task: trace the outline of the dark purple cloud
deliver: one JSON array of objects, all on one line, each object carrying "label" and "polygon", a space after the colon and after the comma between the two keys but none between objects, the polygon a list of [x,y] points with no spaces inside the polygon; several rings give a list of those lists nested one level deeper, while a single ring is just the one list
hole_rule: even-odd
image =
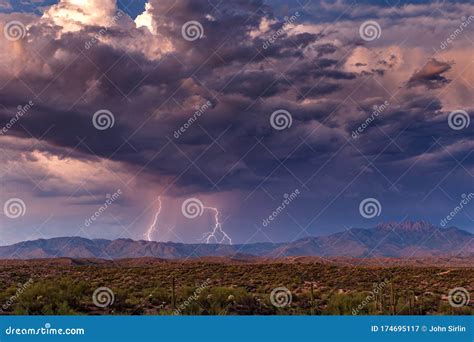
[{"label": "dark purple cloud", "polygon": [[[79,30],[68,30],[68,23],[52,22],[30,15],[9,14],[0,17],[2,24],[17,17],[30,24],[26,38],[14,43],[2,41],[0,88],[0,126],[6,126],[15,115],[18,106],[32,100],[36,104],[1,139],[14,139],[5,144],[10,151],[32,153],[20,143],[38,139],[43,144],[35,149],[50,156],[66,156],[88,163],[111,162],[134,179],[161,185],[169,196],[216,195],[229,192],[249,197],[248,201],[234,205],[251,206],[246,213],[238,212],[230,227],[251,226],[262,211],[271,209],[273,201],[261,204],[267,193],[276,198],[298,186],[303,194],[297,217],[303,227],[321,212],[324,216],[317,224],[318,228],[327,224],[329,230],[359,218],[356,210],[343,220],[340,213],[349,205],[356,209],[361,197],[378,196],[383,202],[388,218],[397,219],[408,213],[415,218],[436,218],[435,205],[422,210],[424,195],[440,187],[455,196],[472,171],[468,130],[452,130],[446,120],[455,105],[463,105],[462,97],[448,91],[459,92],[452,73],[463,68],[463,60],[446,61],[432,55],[432,40],[414,50],[412,41],[405,42],[404,26],[397,27],[399,20],[412,20],[425,29],[424,19],[432,5],[390,7],[361,4],[345,14],[339,3],[287,8],[283,17],[278,6],[260,0],[223,2],[152,0],[148,13],[153,27],[136,27],[132,19],[126,16],[106,29],[93,23],[82,23]],[[49,198],[67,195],[78,198],[76,203],[97,203],[84,196],[103,193],[107,187],[87,184],[74,193],[67,187],[61,188],[51,178],[59,176],[44,175],[54,185],[34,188],[34,196]],[[361,42],[358,29],[362,21],[373,16],[382,24],[382,37],[375,42]],[[271,126],[270,117],[276,110],[287,110],[291,116],[291,127],[280,131]],[[104,108],[114,115],[114,126],[99,131],[93,124],[93,115]],[[202,38],[192,41],[183,38],[182,26],[196,20],[202,27]],[[286,216],[275,233],[276,239],[290,236],[283,229],[298,226]],[[436,11],[461,11],[460,7],[447,5]],[[302,14],[289,26],[284,23],[297,11]],[[389,103],[381,113],[373,115],[374,107]],[[352,132],[364,126],[357,139],[352,138]],[[459,167],[449,178],[444,178],[454,167]],[[401,198],[407,198],[407,205],[402,204]],[[101,36],[87,46],[96,35]],[[464,108],[472,117],[471,108]],[[22,181],[30,185],[31,178]]]}]

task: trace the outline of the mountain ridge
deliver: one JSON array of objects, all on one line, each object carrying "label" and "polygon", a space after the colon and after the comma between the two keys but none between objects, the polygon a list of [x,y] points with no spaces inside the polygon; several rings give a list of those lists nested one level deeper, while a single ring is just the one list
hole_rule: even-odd
[{"label": "mountain ridge", "polygon": [[46,239],[29,240],[6,246],[0,246],[0,259],[80,258],[118,259],[129,258],[140,258],[149,257],[167,259],[183,259],[201,257],[227,257],[237,255],[244,255],[274,258],[290,256],[353,257],[359,258],[380,257],[427,257],[445,255],[458,255],[469,256],[474,255],[474,234],[456,227],[440,228],[424,221],[406,221],[401,223],[390,222],[380,224],[373,228],[355,228],[325,236],[307,237],[290,242],[275,243],[263,242],[248,244],[225,245],[221,244],[189,244],[173,242],[161,242],[140,240],[136,241],[128,238],[122,238],[113,240],[101,239],[89,239],[81,237],[58,237]]}]

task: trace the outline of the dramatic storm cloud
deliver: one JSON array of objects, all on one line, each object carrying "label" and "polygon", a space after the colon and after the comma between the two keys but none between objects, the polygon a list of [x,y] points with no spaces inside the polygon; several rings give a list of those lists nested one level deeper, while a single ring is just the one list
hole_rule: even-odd
[{"label": "dramatic storm cloud", "polygon": [[[295,6],[295,2],[254,0],[216,1],[153,0],[129,6],[113,0],[60,0],[19,6],[8,1],[0,2],[0,98],[1,204],[17,198],[25,214],[15,219],[7,209],[1,213],[2,244],[42,237],[77,235],[98,238],[144,238],[152,227],[151,239],[196,242],[216,226],[216,216],[222,227],[218,241],[227,233],[234,242],[283,241],[340,231],[356,226],[371,227],[380,222],[422,218],[438,225],[463,199],[462,195],[473,193],[472,118],[474,5],[452,2],[435,3],[401,2],[394,6],[376,2],[320,1]],[[473,227],[474,204],[466,205],[449,223],[471,231]],[[379,215],[368,219],[358,207],[367,198],[377,199],[381,208]],[[197,198],[198,217],[183,214],[182,202]]]}]

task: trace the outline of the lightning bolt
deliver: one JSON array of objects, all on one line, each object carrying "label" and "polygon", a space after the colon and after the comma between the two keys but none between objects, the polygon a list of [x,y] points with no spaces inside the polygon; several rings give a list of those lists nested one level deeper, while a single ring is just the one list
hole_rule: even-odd
[{"label": "lightning bolt", "polygon": [[[211,231],[204,233],[198,241],[204,241],[208,244],[213,242],[222,244],[225,243],[232,244],[232,240],[228,234],[222,229],[222,224],[219,219],[219,212],[217,208],[213,207],[202,207],[203,209],[212,211],[214,214],[214,219],[215,223]],[[162,205],[161,196],[158,196],[158,208],[156,213],[155,213],[153,221],[144,235],[147,241],[152,241],[152,235],[158,227],[158,220],[162,209]],[[223,235],[219,240],[218,234]],[[170,230],[175,227],[173,226]]]},{"label": "lightning bolt", "polygon": [[[222,230],[222,225],[220,221],[219,220],[219,212],[217,208],[211,207],[203,207],[203,209],[206,209],[214,212],[214,216],[215,224],[211,231],[209,232],[204,233],[203,236],[197,241],[204,241],[208,244],[212,242],[213,241],[217,243],[223,243],[228,242],[226,243],[232,244],[232,240],[231,239],[226,232]],[[217,233],[221,233],[223,237],[219,240],[216,235]]]},{"label": "lightning bolt", "polygon": [[162,205],[161,201],[161,197],[158,197],[158,209],[154,217],[154,219],[152,223],[145,234],[144,235],[146,239],[146,240],[151,241],[151,236],[152,234],[155,230],[157,228],[158,218],[161,212]]}]

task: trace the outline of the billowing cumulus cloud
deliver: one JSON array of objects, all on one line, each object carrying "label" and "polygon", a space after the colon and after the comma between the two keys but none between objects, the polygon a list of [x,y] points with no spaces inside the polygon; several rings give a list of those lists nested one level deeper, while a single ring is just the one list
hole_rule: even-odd
[{"label": "billowing cumulus cloud", "polygon": [[[14,19],[24,24],[25,36],[17,40],[0,39],[0,126],[9,128],[0,136],[4,163],[2,200],[15,196],[27,198],[32,208],[23,236],[14,235],[19,222],[5,222],[9,242],[38,234],[34,224],[50,217],[39,210],[46,203],[52,216],[43,235],[75,235],[142,238],[161,196],[167,208],[162,217],[163,227],[155,239],[194,242],[207,230],[213,218],[206,213],[197,224],[180,215],[180,204],[188,197],[199,197],[209,206],[219,206],[226,227],[237,243],[252,240],[289,240],[305,234],[318,234],[344,229],[344,225],[367,225],[357,212],[360,199],[377,196],[384,205],[384,221],[407,217],[436,221],[441,207],[452,207],[446,193],[455,198],[473,175],[470,138],[472,126],[456,131],[447,124],[450,111],[462,109],[472,116],[473,108],[469,105],[474,69],[467,56],[470,26],[445,49],[439,50],[441,37],[448,37],[474,6],[459,3],[379,5],[360,4],[347,11],[348,2],[319,2],[303,8],[289,2],[285,7],[259,0],[226,2],[153,0],[133,19],[112,0],[63,0],[42,9],[42,13],[13,13],[0,15],[2,28]],[[297,188],[302,192],[296,204],[263,234],[256,228],[283,196]],[[94,227],[83,228],[84,218],[108,195],[121,188],[124,196]],[[367,20],[376,20],[382,30],[379,38],[369,42],[360,37],[359,26]],[[271,114],[281,109],[288,113],[285,129],[276,129]],[[111,113],[107,129],[97,129],[94,113]],[[20,116],[18,107],[31,101],[33,105]],[[468,217],[458,217],[461,226],[467,227]]]},{"label": "billowing cumulus cloud", "polygon": [[79,31],[85,26],[109,26],[109,19],[115,14],[116,8],[116,4],[115,0],[61,0],[58,4],[52,6],[46,10],[43,16],[43,19],[61,27],[64,32],[71,32]]}]

